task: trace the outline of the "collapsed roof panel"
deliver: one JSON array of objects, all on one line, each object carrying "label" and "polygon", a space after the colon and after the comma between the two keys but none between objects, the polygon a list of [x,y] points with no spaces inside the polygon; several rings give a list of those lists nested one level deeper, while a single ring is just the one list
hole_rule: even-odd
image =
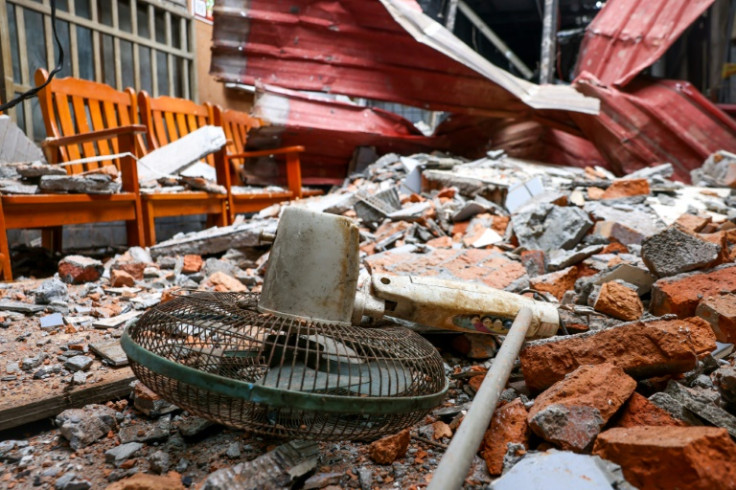
[{"label": "collapsed roof panel", "polygon": [[585,134],[595,145],[618,174],[626,174],[641,168],[665,162],[672,162],[677,180],[690,181],[690,170],[698,168],[709,155],[721,149],[736,151],[736,122],[721,111],[690,84],[684,81],[655,80],[638,77],[623,90],[605,86],[591,74],[582,73],[574,84],[582,93],[601,99],[601,115],[596,117],[577,115],[573,116]]},{"label": "collapsed roof panel", "polygon": [[375,147],[379,153],[397,152],[404,154],[441,149],[448,144],[440,138],[424,136],[411,122],[391,112],[328,99],[323,96],[310,95],[273,86],[258,86],[253,113],[267,123],[249,136],[249,145],[260,148],[299,145],[304,145],[308,150],[301,156],[303,181],[308,184],[341,183],[345,176],[347,164],[357,147]]},{"label": "collapsed roof panel", "polygon": [[215,24],[211,73],[222,81],[250,84],[260,81],[296,90],[328,92],[395,102],[427,109],[481,114],[506,117],[531,108],[568,110],[597,114],[599,101],[585,97],[566,86],[539,86],[516,77],[488,62],[439,24],[424,15],[413,0],[339,0],[325,1],[303,0],[278,1],[266,0],[222,0],[215,8]]},{"label": "collapsed roof panel", "polygon": [[587,71],[605,85],[625,86],[639,73],[663,55],[667,50],[698,17],[713,4],[714,0],[617,0],[606,2],[604,7],[587,28],[576,68],[576,75]]}]

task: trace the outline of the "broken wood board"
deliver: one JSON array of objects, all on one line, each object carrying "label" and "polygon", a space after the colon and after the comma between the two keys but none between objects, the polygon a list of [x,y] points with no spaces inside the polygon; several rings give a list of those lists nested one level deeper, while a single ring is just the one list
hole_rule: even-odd
[{"label": "broken wood board", "polygon": [[55,386],[41,382],[25,383],[19,388],[9,390],[5,392],[0,403],[0,430],[8,429],[54,416],[69,408],[77,408],[94,403],[100,403],[127,396],[130,392],[130,383],[136,379],[129,367],[116,369],[110,369],[96,372],[85,385],[75,386],[70,390],[66,389],[68,385],[61,383]]}]

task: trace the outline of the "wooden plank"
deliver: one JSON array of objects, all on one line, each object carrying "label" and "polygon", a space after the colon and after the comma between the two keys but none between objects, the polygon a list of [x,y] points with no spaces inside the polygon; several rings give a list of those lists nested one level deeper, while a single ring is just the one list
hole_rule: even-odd
[{"label": "wooden plank", "polygon": [[39,383],[29,388],[32,393],[20,392],[5,392],[0,403],[0,430],[8,429],[54,416],[69,408],[79,408],[92,403],[100,403],[128,396],[130,392],[130,383],[136,379],[130,368],[119,368],[106,371],[102,381],[89,385],[83,385],[67,391],[62,386],[57,389],[50,388],[48,383]]}]

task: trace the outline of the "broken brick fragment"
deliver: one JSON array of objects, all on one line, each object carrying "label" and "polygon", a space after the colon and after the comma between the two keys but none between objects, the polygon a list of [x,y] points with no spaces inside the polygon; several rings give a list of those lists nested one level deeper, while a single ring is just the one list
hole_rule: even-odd
[{"label": "broken brick fragment", "polygon": [[521,253],[521,261],[526,269],[529,276],[532,277],[540,276],[546,274],[546,262],[545,253],[540,250],[526,250]]},{"label": "broken brick fragment", "polygon": [[641,244],[645,237],[643,234],[621,223],[612,221],[597,221],[593,230],[593,234],[602,236],[616,242],[626,245],[637,244],[635,245]]},{"label": "broken brick fragment", "polygon": [[535,277],[530,279],[530,284],[532,288],[536,290],[550,293],[560,301],[567,290],[573,290],[575,283],[579,276],[577,266],[572,266],[562,270]]},{"label": "broken brick fragment", "polygon": [[182,482],[181,475],[176,472],[172,471],[165,475],[154,475],[142,473],[137,473],[132,476],[115,482],[106,487],[106,490],[184,490],[185,488]]},{"label": "broken brick fragment", "polygon": [[433,436],[434,440],[440,440],[445,437],[450,438],[452,437],[452,430],[449,425],[442,421],[435,421],[432,425],[434,432]]},{"label": "broken brick fragment", "polygon": [[135,279],[132,275],[127,272],[123,270],[112,269],[110,272],[110,285],[113,287],[131,287],[135,285]]},{"label": "broken brick fragment", "polygon": [[522,372],[528,387],[534,391],[540,391],[563,379],[566,374],[585,364],[601,364],[610,362],[620,367],[628,374],[636,379],[641,379],[668,374],[685,372],[694,368],[699,357],[715,349],[715,337],[707,322],[697,318],[691,318],[684,320],[662,320],[650,322],[637,322],[571,336],[527,342],[520,355]]},{"label": "broken brick fragment", "polygon": [[621,320],[630,321],[639,319],[643,315],[644,308],[637,292],[617,282],[606,282],[602,286],[594,306],[595,310]]},{"label": "broken brick fragment", "polygon": [[527,419],[528,413],[520,398],[516,398],[511,402],[498,408],[493,416],[488,429],[485,433],[481,449],[481,454],[485,461],[489,472],[493,476],[498,476],[502,474],[504,457],[507,451],[507,443],[523,444],[528,449],[530,430]]},{"label": "broken brick fragment", "polygon": [[684,422],[673,417],[665,410],[656,405],[643,396],[636,392],[634,392],[617,415],[614,423],[615,427],[624,428],[642,426],[687,426]]},{"label": "broken brick fragment", "polygon": [[64,258],[59,262],[58,269],[59,276],[64,282],[74,284],[79,284],[96,281],[101,277],[103,270],[103,265],[101,261],[78,255],[71,255]]},{"label": "broken brick fragment", "polygon": [[538,396],[528,415],[529,424],[536,434],[566,450],[583,451],[590,447],[597,434],[605,424],[627,400],[636,388],[636,381],[625,373],[620,367],[607,363],[599,365],[587,365],[581,366]]},{"label": "broken brick fragment", "polygon": [[704,229],[713,219],[709,216],[700,216],[687,213],[683,213],[676,221],[675,224],[682,229],[697,233]]},{"label": "broken brick fragment", "polygon": [[643,488],[734,489],[736,488],[736,444],[731,439],[725,429],[712,427],[639,426],[627,428],[613,428],[600,434],[595,443],[594,454],[621,466],[626,480],[637,488]]},{"label": "broken brick fragment", "polygon": [[183,257],[182,273],[189,274],[197,273],[203,268],[204,262],[200,255],[192,254],[188,254]]},{"label": "broken brick fragment", "polygon": [[640,195],[649,195],[651,191],[649,183],[647,179],[621,179],[613,182],[603,193],[600,197],[600,199],[612,199],[630,197]]},{"label": "broken brick fragment", "polygon": [[368,448],[370,458],[375,462],[379,464],[390,464],[399,458],[404,456],[408,448],[411,437],[409,429],[405,429],[396,434],[384,437],[371,443]]},{"label": "broken brick fragment", "polygon": [[452,348],[470,359],[488,359],[495,356],[498,348],[494,335],[466,333],[457,336],[452,339]]},{"label": "broken brick fragment", "polygon": [[243,292],[249,289],[238,280],[222,271],[219,271],[212,274],[204,281],[204,285],[212,288],[218,292]]},{"label": "broken brick fragment", "polygon": [[696,315],[709,323],[713,330],[718,341],[726,343],[736,343],[736,294],[722,294],[724,295],[711,296],[704,298],[698,305],[696,311]]},{"label": "broken brick fragment", "polygon": [[526,271],[522,264],[507,257],[499,251],[494,249],[467,249],[463,250],[447,249],[435,249],[427,253],[419,254],[389,251],[371,256],[366,259],[366,264],[373,273],[386,273],[402,275],[410,274],[424,276],[440,276],[447,279],[478,282],[491,287],[502,289],[525,275]]},{"label": "broken brick fragment", "polygon": [[650,305],[649,309],[652,314],[659,316],[670,314],[674,314],[680,317],[693,316],[702,298],[725,293],[736,293],[736,265],[725,265],[712,270],[680,275],[661,279],[654,283],[652,288]]}]

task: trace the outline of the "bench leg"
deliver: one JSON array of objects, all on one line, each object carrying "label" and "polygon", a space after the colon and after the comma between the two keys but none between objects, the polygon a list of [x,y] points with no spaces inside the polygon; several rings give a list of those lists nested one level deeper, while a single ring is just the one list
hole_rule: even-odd
[{"label": "bench leg", "polygon": [[7,233],[3,210],[2,209],[2,202],[0,198],[0,266],[2,269],[2,277],[4,281],[13,281],[9,247],[7,236]]},{"label": "bench leg", "polygon": [[142,206],[140,200],[136,198],[135,207],[135,211],[136,219],[127,221],[126,223],[127,241],[129,246],[137,246],[144,247],[147,245],[145,240],[144,221]]},{"label": "bench leg", "polygon": [[57,252],[61,253],[63,246],[63,226],[53,226],[55,227],[42,228],[42,246],[47,249],[53,252]]},{"label": "bench leg", "polygon": [[144,240],[145,246],[151,246],[155,245],[156,241],[155,222],[153,204],[151,200],[143,200],[142,205],[142,213],[144,233]]}]

